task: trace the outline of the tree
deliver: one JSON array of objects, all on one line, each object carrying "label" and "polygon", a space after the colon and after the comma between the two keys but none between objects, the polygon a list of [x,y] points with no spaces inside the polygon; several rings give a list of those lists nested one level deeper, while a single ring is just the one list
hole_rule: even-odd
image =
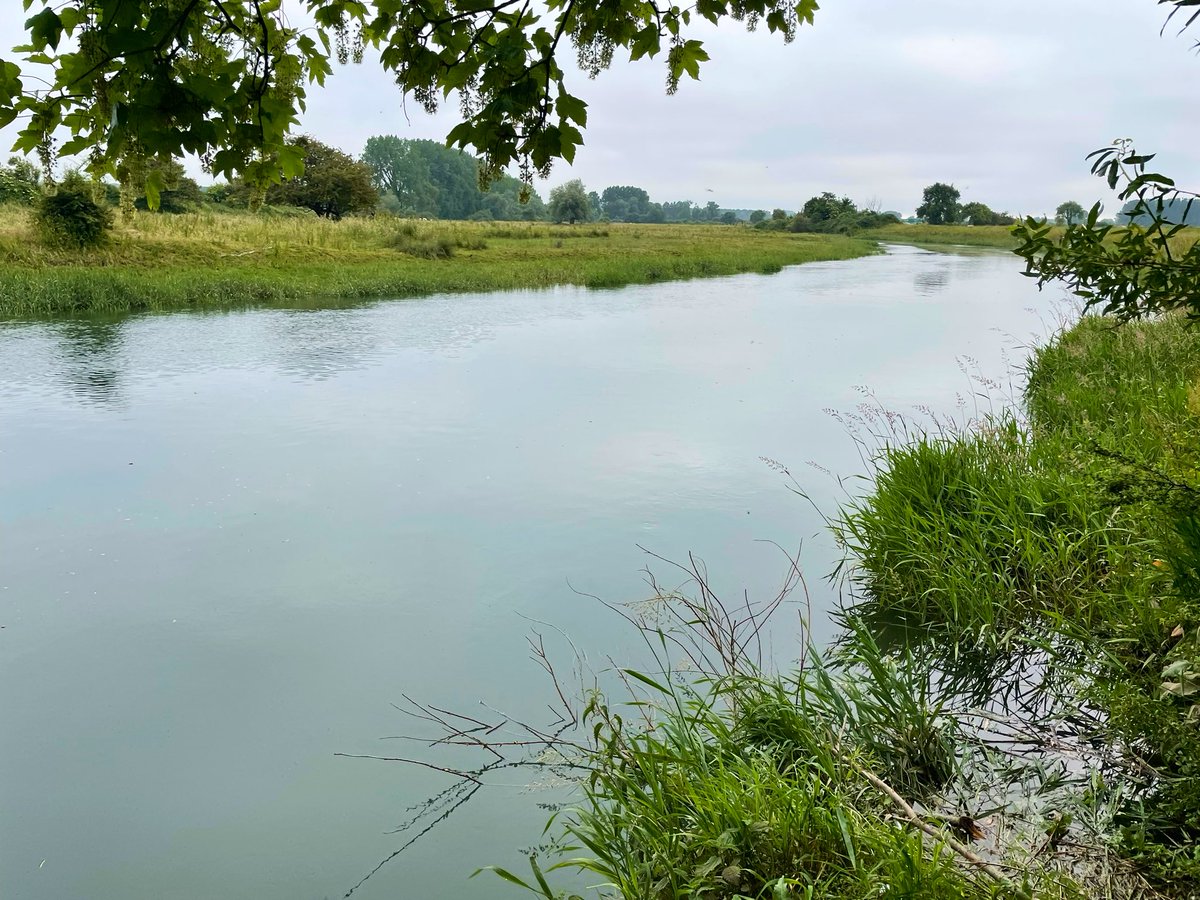
[{"label": "tree", "polygon": [[557,222],[567,222],[571,224],[581,221],[587,221],[590,213],[590,205],[587,192],[582,182],[577,178],[555,188],[551,192],[549,198],[549,209],[551,218]]},{"label": "tree", "polygon": [[[196,181],[187,176],[183,165],[178,160],[168,159],[147,161],[147,168],[158,172],[161,184],[159,203],[157,207],[159,211],[170,213],[186,213],[204,201],[205,195]],[[149,209],[148,201],[144,194],[136,197],[126,195],[120,199],[127,213],[134,207],[140,209]]]},{"label": "tree", "polygon": [[960,220],[973,226],[992,225],[1013,225],[1014,218],[1006,213],[997,213],[985,204],[977,201],[963,205],[960,210]]},{"label": "tree", "polygon": [[753,226],[765,220],[767,216],[766,211],[759,209],[751,212],[749,216],[749,221]]},{"label": "tree", "polygon": [[648,193],[644,189],[633,186],[609,186],[600,194],[602,214],[612,221],[625,222],[647,222],[651,215],[651,205]]},{"label": "tree", "polygon": [[1085,220],[1087,213],[1085,209],[1078,203],[1074,201],[1066,201],[1058,206],[1056,210],[1056,223],[1062,225],[1071,225],[1080,223]]},{"label": "tree", "polygon": [[362,160],[372,170],[372,181],[378,192],[392,195],[399,209],[408,215],[436,216],[438,190],[432,180],[429,165],[418,142],[391,135],[369,137],[365,145]]},{"label": "tree", "polygon": [[349,213],[373,211],[380,197],[372,182],[372,171],[368,166],[353,159],[342,151],[324,144],[308,136],[301,136],[293,140],[292,145],[302,156],[304,167],[301,174],[271,188],[266,195],[267,202],[277,205],[288,205],[309,208],[321,216],[337,219]]},{"label": "tree", "polygon": [[802,208],[803,215],[810,221],[816,223],[827,222],[845,216],[854,214],[857,210],[855,204],[848,197],[838,198],[832,192],[826,192],[809,199]]},{"label": "tree", "polygon": [[41,174],[37,167],[19,157],[11,157],[7,166],[0,166],[0,204],[11,203],[26,205],[33,205],[41,194]]},{"label": "tree", "polygon": [[[450,131],[448,142],[480,151],[485,182],[518,163],[527,183],[534,172],[545,174],[555,159],[573,159],[587,121],[587,104],[569,91],[557,57],[571,44],[585,74],[593,77],[610,65],[616,50],[628,50],[631,60],[665,53],[668,92],[674,93],[684,75],[695,79],[708,56],[702,41],[689,36],[701,18],[712,24],[734,21],[764,25],[788,41],[815,15],[817,0],[709,0],[699,7],[626,0],[597,4],[550,0],[536,8],[506,0],[298,0],[316,28],[294,23],[277,0],[25,0],[26,8],[41,6],[27,21],[19,62],[50,65],[49,81],[24,75],[18,62],[0,59],[0,127],[26,117],[15,148],[27,153],[39,151],[48,170],[60,127],[71,134],[59,151],[86,155],[92,175],[139,172],[138,159],[199,154],[213,173],[263,186],[300,173],[305,155],[287,137],[297,123],[310,84],[323,84],[336,62],[361,61],[365,48],[373,48],[402,91],[432,112],[451,91],[460,94],[465,119]],[[157,185],[147,182],[146,196],[156,206]]]},{"label": "tree", "polygon": [[922,205],[917,208],[917,215],[933,225],[953,224],[960,221],[961,211],[959,206],[960,192],[952,185],[941,183],[936,183],[925,188]]},{"label": "tree", "polygon": [[736,213],[731,210],[727,210],[722,213],[720,217],[720,223],[728,225],[735,225],[738,221],[738,217]]}]

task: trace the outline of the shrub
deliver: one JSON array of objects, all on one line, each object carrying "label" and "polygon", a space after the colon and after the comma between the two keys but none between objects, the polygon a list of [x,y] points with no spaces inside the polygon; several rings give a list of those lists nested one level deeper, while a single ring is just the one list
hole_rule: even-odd
[{"label": "shrub", "polygon": [[35,221],[44,243],[83,249],[98,246],[104,242],[113,223],[112,211],[95,200],[92,182],[77,172],[70,172],[63,180],[54,192],[44,195],[39,202],[35,216]]}]

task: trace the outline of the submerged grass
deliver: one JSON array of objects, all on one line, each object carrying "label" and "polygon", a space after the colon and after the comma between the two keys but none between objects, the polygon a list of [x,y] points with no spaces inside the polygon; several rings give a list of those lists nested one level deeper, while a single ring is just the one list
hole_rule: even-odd
[{"label": "submerged grass", "polygon": [[736,227],[659,225],[551,226],[543,224],[416,221],[384,218],[334,221],[305,216],[255,215],[205,211],[181,215],[137,213],[131,222],[119,225],[105,246],[83,253],[42,246],[34,237],[27,211],[11,206],[0,210],[0,315],[9,317],[81,312],[110,312],[414,296],[440,292],[472,292],[569,284],[600,287],[751,272],[774,273],[785,265],[856,257],[876,252],[872,242],[836,236],[772,234]]}]

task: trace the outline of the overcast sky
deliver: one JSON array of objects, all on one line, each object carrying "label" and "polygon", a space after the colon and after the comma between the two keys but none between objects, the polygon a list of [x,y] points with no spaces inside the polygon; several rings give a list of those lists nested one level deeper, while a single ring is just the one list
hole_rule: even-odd
[{"label": "overcast sky", "polygon": [[[1088,174],[1084,156],[1117,137],[1133,137],[1141,150],[1159,152],[1157,167],[1185,186],[1200,184],[1200,121],[1193,104],[1200,62],[1192,46],[1200,31],[1177,38],[1173,29],[1160,36],[1166,9],[1149,0],[825,0],[812,28],[805,27],[791,46],[765,31],[746,33],[737,23],[694,30],[712,56],[698,82],[684,81],[675,97],[665,96],[663,61],[618,62],[593,82],[575,72],[573,90],[589,103],[589,127],[573,167],[561,162],[540,190],[577,176],[592,190],[619,183],[644,186],[655,200],[715,200],[725,207],[796,207],[824,189],[908,214],[920,203],[922,188],[934,181],[953,182],[964,196],[1013,213],[1049,213],[1063,200],[1107,199],[1102,183]],[[441,140],[456,121],[454,102],[434,118],[402,99],[390,78],[370,62],[338,69],[324,90],[312,89],[303,130],[357,155],[372,134]],[[24,14],[15,0],[6,0],[0,21],[5,46],[19,41]]]}]

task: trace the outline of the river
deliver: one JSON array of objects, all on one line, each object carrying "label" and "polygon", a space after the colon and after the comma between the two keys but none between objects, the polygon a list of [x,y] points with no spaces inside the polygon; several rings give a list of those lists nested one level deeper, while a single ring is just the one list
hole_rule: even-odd
[{"label": "river", "polygon": [[[646,555],[703,557],[719,591],[765,596],[787,572],[783,550],[802,546],[820,641],[835,591],[822,577],[837,558],[817,513],[764,458],[786,465],[819,507],[832,512],[844,490],[824,467],[859,491],[864,465],[844,423],[827,410],[855,411],[868,388],[884,407],[921,419],[915,404],[961,418],[974,412],[978,390],[1000,397],[1023,344],[1046,333],[1049,306],[1009,254],[890,248],[888,255],[790,268],[784,272],[596,291],[568,289],[434,297],[320,310],[271,309],[0,323],[0,897],[20,899],[303,900],[340,896],[403,841],[389,831],[406,818],[405,808],[448,783],[440,774],[403,765],[334,755],[413,752],[383,738],[415,729],[394,707],[406,695],[468,712],[488,706],[535,716],[550,689],[524,644],[530,629],[545,631],[551,651],[569,663],[568,634],[593,660],[633,653],[634,635],[589,594],[617,604],[646,598],[645,565],[671,584],[670,568]],[[491,862],[521,869],[519,850],[539,840],[539,794],[513,777],[376,874],[356,898],[515,896],[515,889],[471,871]],[[961,373],[960,364],[1003,382],[986,388]]]}]

